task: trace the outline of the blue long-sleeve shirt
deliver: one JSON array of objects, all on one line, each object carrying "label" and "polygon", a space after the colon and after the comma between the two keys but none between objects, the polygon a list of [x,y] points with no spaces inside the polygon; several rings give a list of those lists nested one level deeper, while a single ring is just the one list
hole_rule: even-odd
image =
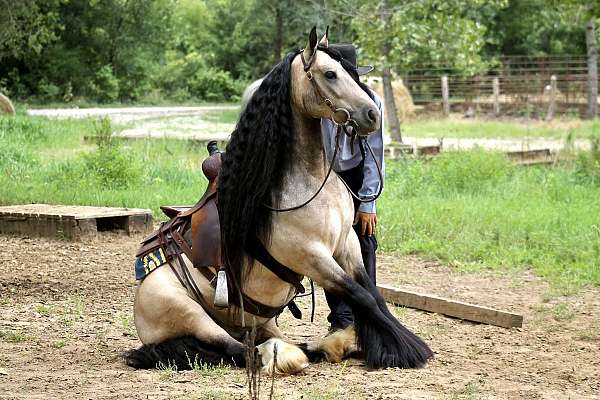
[{"label": "blue long-sleeve shirt", "polygon": [[[334,171],[339,172],[348,170],[358,166],[363,159],[358,139],[354,141],[353,150],[351,144],[351,139],[346,135],[340,136],[340,148],[338,152],[337,158],[333,166]],[[362,198],[367,198],[376,194],[379,190],[379,185],[384,183],[380,181],[375,162],[367,148],[365,156],[363,168],[363,184],[357,194]],[[381,99],[373,92],[375,102],[379,108],[381,115],[381,125],[379,129],[367,137],[367,140],[372,149],[377,162],[381,166],[382,176],[384,172],[383,137],[384,122],[383,113],[383,105]],[[330,119],[321,119],[321,125],[324,145],[327,158],[332,160],[335,144],[336,126]],[[360,203],[359,211],[369,213],[376,213],[376,201]]]}]

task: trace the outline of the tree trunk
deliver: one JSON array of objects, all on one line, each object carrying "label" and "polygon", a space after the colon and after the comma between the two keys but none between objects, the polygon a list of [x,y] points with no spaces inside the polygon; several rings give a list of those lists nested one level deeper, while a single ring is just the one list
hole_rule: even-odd
[{"label": "tree trunk", "polygon": [[275,30],[275,36],[273,39],[273,65],[277,64],[281,60],[281,56],[283,45],[284,39],[283,18],[280,1],[275,4],[275,21],[276,25]]},{"label": "tree trunk", "polygon": [[595,31],[595,17],[592,17],[588,23],[586,28],[586,39],[588,62],[588,109],[587,116],[592,119],[597,118],[598,112],[598,67],[597,69],[598,62],[597,45]]},{"label": "tree trunk", "polygon": [[[389,55],[391,50],[391,46],[390,42],[386,40],[382,49],[383,57],[382,76],[382,80],[384,95],[384,103],[385,107],[384,112],[392,140],[402,143],[402,139],[400,123],[398,116],[397,109],[394,97],[392,82],[392,75],[389,63]],[[384,23],[384,28],[387,32],[389,28],[390,12],[388,8],[387,0],[383,0],[381,4],[380,13],[380,17]]]},{"label": "tree trunk", "polygon": [[402,139],[400,127],[400,122],[398,118],[397,110],[394,97],[392,83],[392,77],[390,69],[387,65],[382,68],[382,80],[384,95],[384,112],[392,140],[402,143]]}]

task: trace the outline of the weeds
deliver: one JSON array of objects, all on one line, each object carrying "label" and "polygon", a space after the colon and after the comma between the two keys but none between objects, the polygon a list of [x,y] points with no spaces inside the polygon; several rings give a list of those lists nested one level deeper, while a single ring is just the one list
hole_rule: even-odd
[{"label": "weeds", "polygon": [[66,306],[63,310],[61,317],[62,322],[67,326],[73,326],[77,322],[82,320],[85,310],[85,302],[82,296],[76,295],[69,298]]},{"label": "weeds", "polygon": [[188,357],[188,362],[190,367],[193,372],[201,376],[206,377],[218,377],[222,376],[226,374],[230,371],[230,366],[225,364],[221,363],[217,365],[211,365],[200,360],[198,360],[197,354],[193,361]]},{"label": "weeds", "polygon": [[119,316],[122,330],[124,335],[137,338],[137,332],[134,324],[132,315],[129,313],[121,313]]},{"label": "weeds", "polygon": [[39,314],[43,316],[50,316],[50,315],[52,311],[52,307],[47,305],[41,304],[40,304],[36,306],[35,311]]},{"label": "weeds", "polygon": [[455,391],[451,394],[448,400],[473,400],[481,398],[481,388],[478,383],[472,382],[466,384],[463,388]]},{"label": "weeds", "polygon": [[13,343],[19,343],[27,341],[30,339],[26,334],[20,331],[0,331],[0,339],[6,342]]},{"label": "weeds", "polygon": [[161,379],[169,379],[176,375],[178,371],[177,365],[168,361],[166,364],[161,361],[159,361],[156,367],[160,372],[160,375]]}]

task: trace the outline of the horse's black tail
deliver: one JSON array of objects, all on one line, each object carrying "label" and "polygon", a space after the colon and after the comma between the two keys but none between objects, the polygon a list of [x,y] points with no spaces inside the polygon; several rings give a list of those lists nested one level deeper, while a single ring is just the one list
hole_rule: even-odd
[{"label": "horse's black tail", "polygon": [[123,355],[128,366],[138,369],[142,369],[159,368],[163,367],[167,368],[171,367],[180,370],[192,369],[197,365],[203,363],[212,365],[225,364],[229,364],[237,366],[245,366],[245,349],[241,342],[239,348],[233,349],[225,349],[216,347],[202,342],[196,338],[191,336],[185,336],[154,344],[144,345],[139,348],[127,352]]},{"label": "horse's black tail", "polygon": [[364,355],[367,366],[371,368],[393,367],[408,368],[422,368],[434,354],[425,342],[401,324],[392,314],[387,307],[385,301],[369,278],[364,274],[361,284],[347,278],[344,299],[353,309],[358,346]]}]

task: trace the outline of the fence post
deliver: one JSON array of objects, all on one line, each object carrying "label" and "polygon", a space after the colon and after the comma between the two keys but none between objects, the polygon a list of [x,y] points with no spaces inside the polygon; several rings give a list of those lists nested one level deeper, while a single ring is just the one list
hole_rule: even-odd
[{"label": "fence post", "polygon": [[553,119],[555,111],[556,104],[557,84],[557,79],[556,75],[552,75],[551,78],[550,90],[549,97],[549,104],[547,113],[546,118],[547,121]]},{"label": "fence post", "polygon": [[597,44],[595,34],[595,21],[593,17],[588,23],[586,27],[586,39],[588,62],[588,105],[587,116],[592,119],[597,117],[598,111],[598,71],[597,67],[598,63]]},{"label": "fence post", "polygon": [[499,79],[498,77],[494,77],[493,80],[493,88],[494,108],[494,114],[496,117],[499,116],[500,112],[500,108],[499,97],[500,94]]},{"label": "fence post", "polygon": [[443,75],[441,79],[442,96],[442,100],[443,112],[445,116],[448,116],[450,112],[449,98],[449,94],[448,79],[447,75]]}]

